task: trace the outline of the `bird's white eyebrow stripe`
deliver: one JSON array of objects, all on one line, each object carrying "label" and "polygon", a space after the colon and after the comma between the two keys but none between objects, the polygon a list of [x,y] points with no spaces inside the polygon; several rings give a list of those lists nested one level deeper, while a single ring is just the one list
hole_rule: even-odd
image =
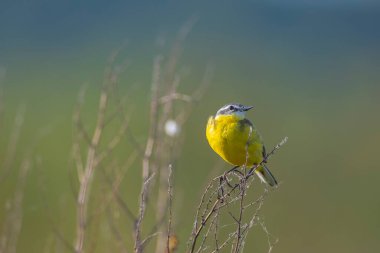
[{"label": "bird's white eyebrow stripe", "polygon": [[[219,115],[225,115],[233,113],[244,113],[245,110],[243,105],[238,103],[228,103],[230,104],[226,104],[223,106],[217,111],[216,116]],[[230,109],[231,106],[234,109]]]}]

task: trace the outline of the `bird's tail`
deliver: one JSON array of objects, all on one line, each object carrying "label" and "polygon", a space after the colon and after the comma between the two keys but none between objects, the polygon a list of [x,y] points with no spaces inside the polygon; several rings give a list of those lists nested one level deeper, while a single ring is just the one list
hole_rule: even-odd
[{"label": "bird's tail", "polygon": [[258,167],[255,171],[257,175],[260,179],[263,182],[268,184],[273,187],[273,186],[277,186],[277,182],[275,178],[268,168],[267,168],[264,163],[262,166]]}]

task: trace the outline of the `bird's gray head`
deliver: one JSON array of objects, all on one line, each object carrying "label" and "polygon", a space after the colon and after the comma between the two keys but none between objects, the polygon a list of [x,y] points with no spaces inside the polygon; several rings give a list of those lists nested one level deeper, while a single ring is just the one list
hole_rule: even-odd
[{"label": "bird's gray head", "polygon": [[253,106],[245,106],[241,104],[233,103],[225,105],[218,110],[215,116],[217,117],[223,115],[236,115],[236,116],[244,118],[245,114],[245,112],[253,108]]}]

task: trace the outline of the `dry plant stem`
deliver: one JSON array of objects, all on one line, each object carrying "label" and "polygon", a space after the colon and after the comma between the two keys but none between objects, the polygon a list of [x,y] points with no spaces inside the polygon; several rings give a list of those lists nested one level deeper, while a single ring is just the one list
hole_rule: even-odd
[{"label": "dry plant stem", "polygon": [[[240,248],[242,237],[242,222],[244,207],[244,200],[246,189],[246,178],[245,178],[247,173],[246,170],[249,156],[248,149],[249,142],[247,141],[246,146],[245,144],[246,156],[245,155],[246,159],[244,166],[243,164],[244,172],[244,176],[241,180],[240,185],[240,202],[239,217],[236,221],[238,225],[237,231],[237,235],[236,244],[234,252],[238,253]],[[249,130],[248,140],[249,140],[252,134],[252,129],[251,125]]]},{"label": "dry plant stem", "polygon": [[145,238],[145,239],[141,241],[141,246],[143,249],[145,245],[153,238],[159,235],[159,232],[157,232],[152,234],[151,234]]},{"label": "dry plant stem", "polygon": [[[193,242],[192,243],[190,252],[192,253],[194,252],[197,240],[202,230],[204,229],[207,222],[215,211],[218,209],[218,204],[220,203],[224,196],[228,196],[226,194],[219,198],[214,202],[214,203],[211,209],[207,215],[203,218],[200,226],[196,231],[193,238]],[[236,189],[237,186],[236,186],[229,191],[231,192]]]},{"label": "dry plant stem", "polygon": [[[244,210],[248,207],[258,203],[259,205],[256,209],[249,224],[249,226],[246,224],[241,224],[241,241],[243,244],[248,233],[248,229],[252,227],[254,223],[255,218],[258,217],[257,215],[263,204],[264,199],[268,192],[267,189],[264,194],[258,199],[253,202],[249,203],[248,205],[244,206]],[[238,237],[239,231],[237,230],[232,233],[229,234],[228,238],[223,241],[219,247],[215,247],[217,248],[210,253],[220,252],[218,251],[225,247],[235,239]],[[234,202],[238,200],[241,200],[240,197],[236,197],[236,198],[229,201],[229,203],[225,202],[224,205],[220,205],[216,212],[219,212],[221,208],[225,207],[223,206],[228,206],[228,204]],[[237,221],[238,223],[238,219],[233,216],[231,212],[230,214],[236,223]],[[234,248],[232,244],[232,249],[230,250],[234,251],[235,247]],[[219,224],[215,223],[215,228]],[[228,225],[226,225],[222,227],[226,227]],[[216,241],[219,238],[215,238]],[[246,188],[248,186],[248,182],[247,184]],[[242,248],[240,248],[241,252]]]},{"label": "dry plant stem", "polygon": [[[249,224],[244,224],[244,229],[242,237],[243,237],[242,241],[245,241],[246,237],[247,238],[249,230],[250,229],[256,224],[255,221],[256,220],[258,221],[259,219],[258,213],[262,207],[264,203],[264,200],[268,193],[268,190],[265,190],[264,194],[257,200],[251,203],[250,205],[254,205],[252,204],[257,203],[259,204],[254,213],[252,216],[252,217],[248,223]],[[270,252],[273,246],[273,245],[270,244],[268,231],[262,226],[262,227],[268,238],[268,242],[269,246],[270,246],[269,251]],[[258,222],[261,224],[259,225],[262,225],[262,222]]]},{"label": "dry plant stem", "polygon": [[87,133],[87,131],[85,130],[81,120],[81,109],[84,102],[84,99],[87,86],[83,85],[78,93],[77,104],[76,108],[73,114],[73,121],[75,125],[75,129],[79,130],[78,136],[80,138],[73,138],[74,140],[72,152],[72,157],[75,163],[76,167],[77,176],[80,180],[83,176],[84,170],[84,163],[82,159],[80,149],[81,151],[80,141],[82,138],[86,140],[86,143],[91,144],[91,140]]},{"label": "dry plant stem", "polygon": [[[177,90],[180,84],[181,76],[176,72],[178,63],[182,49],[182,43],[193,26],[196,19],[192,17],[181,29],[178,34],[167,61],[166,67],[163,72],[164,76],[162,79],[161,90],[164,89],[165,91],[158,101],[162,106],[162,110],[159,118],[158,127],[158,141],[156,149],[157,150],[156,157],[159,158],[156,169],[167,167],[167,164],[172,163],[175,159],[177,157],[180,143],[180,139],[170,139],[160,138],[165,135],[164,128],[165,122],[175,114],[174,109],[174,102],[177,100],[181,100],[188,103],[180,113],[177,113],[175,120],[181,128],[191,112],[192,102],[196,100],[192,96],[179,93]],[[165,238],[166,231],[163,225],[167,216],[168,205],[170,205],[167,192],[167,187],[168,171],[164,169],[160,169],[157,173],[159,174],[158,198],[156,204],[156,225],[153,231],[158,231],[158,237],[156,241],[156,247],[155,252],[159,253],[168,250],[165,242],[169,238]],[[200,96],[200,92],[195,92]],[[205,84],[203,81],[200,86]]]},{"label": "dry plant stem", "polygon": [[[156,248],[155,252],[159,253],[164,251],[167,246],[166,244],[165,227],[161,225],[165,221],[165,217],[167,213],[168,203],[167,181],[169,177],[169,171],[165,169],[167,168],[167,163],[172,162],[174,157],[173,152],[169,151],[173,146],[174,144],[169,143],[161,136],[164,136],[164,125],[166,121],[170,118],[170,115],[173,110],[173,100],[169,100],[168,102],[162,105],[162,112],[160,115],[158,123],[158,137],[159,141],[156,149],[156,155],[159,159],[158,164],[156,170],[159,169],[159,181],[158,198],[156,204],[156,220],[157,228],[159,233],[158,238],[156,242]],[[167,80],[173,80],[167,92],[169,94],[174,93],[179,84],[180,80],[179,76],[175,75],[174,77],[167,77]]]},{"label": "dry plant stem", "polygon": [[161,56],[157,56],[154,61],[154,67],[152,80],[151,93],[150,115],[150,125],[149,134],[144,154],[142,169],[142,177],[144,182],[148,178],[150,171],[150,164],[152,153],[157,136],[158,106],[158,88],[160,81],[160,72]]},{"label": "dry plant stem", "polygon": [[[165,167],[160,167],[163,168],[159,170],[159,182],[158,197],[156,203],[156,223],[155,228],[158,233],[158,237],[156,243],[156,248],[155,253],[159,253],[165,250],[167,245],[167,239],[166,235],[167,229],[163,225],[166,221],[165,216],[166,218],[169,203],[168,197],[169,198],[166,184],[163,184],[163,182],[167,182],[169,176],[167,170],[165,170]],[[167,150],[166,147],[160,147],[161,151]],[[158,156],[161,158],[165,157],[165,153]]]},{"label": "dry plant stem", "polygon": [[200,244],[200,246],[196,252],[196,253],[200,253],[201,251],[206,249],[207,247],[208,246],[204,247],[204,246],[208,236],[213,226],[214,226],[217,219],[216,215],[216,211],[211,220],[211,224],[208,228]]},{"label": "dry plant stem", "polygon": [[[192,233],[193,238],[190,238],[187,244],[187,247],[190,248],[199,228],[198,225],[198,217],[200,217],[200,212],[202,207],[205,203],[206,196],[212,188],[215,181],[219,181],[220,177],[219,177],[212,179],[205,189],[205,190],[202,195],[201,200],[197,208],[195,218],[196,216],[194,223]],[[214,190],[211,194],[211,196],[208,200],[206,206],[207,206],[203,212],[202,211],[201,221],[201,225],[199,226],[203,226],[204,218],[206,214],[209,209],[209,204],[211,204],[211,197],[216,194],[222,186],[221,184],[218,189]],[[218,207],[217,212],[219,209]],[[223,184],[225,183],[224,181]]]},{"label": "dry plant stem", "polygon": [[[162,111],[158,123],[159,139],[163,140],[158,143],[156,156],[160,158],[159,165],[166,169],[167,164],[173,161],[176,156],[172,151],[178,143],[178,140],[171,142],[165,141],[165,139],[160,137],[164,135],[164,126],[166,121],[170,118],[173,111],[173,102],[179,97],[187,97],[190,102],[192,97],[177,93],[177,89],[180,83],[180,77],[176,72],[176,67],[181,54],[181,46],[189,31],[190,31],[194,21],[192,20],[185,24],[181,29],[177,36],[176,40],[168,58],[165,70],[163,72],[164,74],[162,82],[161,89],[165,89],[164,95],[159,100],[159,102],[162,106]],[[168,170],[160,170],[158,197],[156,204],[156,222],[159,233],[159,237],[156,244],[156,252],[162,252],[166,248],[165,241],[165,228],[161,225],[164,220],[167,213],[168,203],[167,187],[166,184],[168,176]]]},{"label": "dry plant stem", "polygon": [[241,180],[240,187],[240,202],[239,217],[236,221],[238,225],[237,232],[237,237],[236,244],[234,252],[237,253],[239,252],[242,236],[242,222],[244,207],[244,201],[246,186],[246,181],[245,177]]},{"label": "dry plant stem", "polygon": [[276,239],[274,243],[271,242],[270,237],[272,236],[269,232],[267,228],[264,223],[265,222],[259,222],[259,223],[261,226],[264,232],[266,233],[267,237],[268,247],[269,245],[268,253],[271,253],[274,245],[278,242],[278,239]]},{"label": "dry plant stem", "polygon": [[216,214],[216,221],[214,229],[214,238],[215,242],[216,252],[219,252],[219,242],[218,237],[219,221],[219,210],[221,209],[217,209],[215,216]]},{"label": "dry plant stem", "polygon": [[[105,78],[102,88],[99,100],[97,119],[92,137],[88,134],[81,120],[81,107],[84,102],[85,86],[81,89],[78,98],[78,104],[73,118],[78,132],[78,136],[76,136],[73,147],[73,158],[75,162],[79,180],[79,189],[77,199],[77,233],[74,246],[76,252],[83,252],[86,228],[92,217],[88,217],[87,211],[88,201],[90,193],[90,188],[93,175],[95,170],[108,155],[118,146],[126,132],[129,125],[130,113],[122,115],[123,120],[119,130],[107,145],[105,150],[100,153],[99,145],[102,133],[115,115],[110,118],[106,116],[111,88],[116,84],[118,75],[120,71],[112,65],[118,53],[117,51],[110,59],[109,65],[106,69]],[[84,140],[88,147],[85,164],[80,153],[81,147],[80,140]],[[110,194],[103,208],[99,209],[100,212],[94,214],[98,215],[106,209],[114,194]],[[116,182],[115,188],[117,188],[120,182]],[[135,217],[130,212],[128,217]],[[123,210],[129,210],[127,206]]]},{"label": "dry plant stem", "polygon": [[151,90],[150,118],[150,126],[148,138],[146,145],[143,159],[142,164],[142,180],[143,182],[141,186],[140,196],[139,211],[139,215],[137,219],[134,231],[135,235],[135,245],[134,249],[136,253],[140,253],[142,251],[141,240],[141,226],[143,217],[145,212],[147,197],[148,190],[149,176],[152,170],[151,165],[152,154],[155,143],[157,137],[158,107],[158,88],[160,81],[160,69],[162,57],[158,55],[154,60],[152,81]]},{"label": "dry plant stem", "polygon": [[236,231],[232,233],[231,233],[227,239],[220,245],[220,247],[212,251],[211,253],[215,253],[222,249],[229,244],[236,235]]},{"label": "dry plant stem", "polygon": [[91,142],[91,144],[88,149],[87,156],[86,164],[84,170],[83,177],[80,178],[80,185],[78,197],[77,202],[77,232],[76,236],[75,249],[77,253],[83,252],[83,249],[85,234],[87,214],[87,207],[88,203],[90,182],[94,172],[96,159],[96,153],[103,129],[106,109],[107,105],[108,95],[107,84],[105,83],[102,88],[99,103],[97,122],[96,125]]},{"label": "dry plant stem", "polygon": [[[201,208],[205,201],[206,194],[207,194],[212,187],[215,180],[214,178],[207,186],[203,194],[202,195],[201,200],[197,208],[196,213],[196,217],[193,228],[192,234],[194,237],[198,228],[198,219]],[[203,214],[202,217],[204,216]]]},{"label": "dry plant stem", "polygon": [[136,222],[136,229],[135,227],[136,234],[134,250],[137,253],[143,252],[142,251],[141,230],[141,227],[142,221],[144,217],[146,206],[146,200],[148,192],[148,187],[151,180],[154,176],[154,172],[152,175],[145,180],[142,187],[143,189],[141,195],[138,220]]},{"label": "dry plant stem", "polygon": [[[270,157],[283,145],[285,144],[288,138],[286,136],[284,139],[273,148],[271,152],[267,153],[266,157],[264,157],[263,161],[256,165],[252,167],[249,171],[241,180],[239,184],[237,184],[233,187],[226,193],[215,201],[210,210],[205,216],[202,216],[202,221],[199,227],[195,226],[194,229],[195,229],[192,236],[191,247],[189,252],[192,253],[195,251],[195,246],[200,234],[205,227],[207,222],[218,209],[226,205],[227,204],[220,205],[225,197],[231,195],[231,193],[235,191],[238,187],[242,187],[242,182],[246,182],[254,173],[256,169],[262,165],[262,164],[267,162]],[[221,176],[214,178],[212,181],[218,180]],[[197,214],[199,213],[197,210]]]},{"label": "dry plant stem", "polygon": [[169,203],[168,208],[169,216],[168,220],[167,237],[167,253],[171,253],[170,252],[169,242],[171,233],[172,217],[172,197],[173,199],[172,184],[171,180],[172,174],[172,167],[173,166],[169,165],[168,185],[168,189]]}]

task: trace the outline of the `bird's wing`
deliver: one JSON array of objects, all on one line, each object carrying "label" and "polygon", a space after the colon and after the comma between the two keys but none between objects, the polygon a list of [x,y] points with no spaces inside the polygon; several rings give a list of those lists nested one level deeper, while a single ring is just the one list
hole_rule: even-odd
[{"label": "bird's wing", "polygon": [[[263,148],[262,152],[263,158],[265,158],[267,154],[266,151],[266,149],[261,136],[259,132],[257,130],[254,125],[250,120],[245,118],[246,119],[242,119],[240,125],[241,123],[241,127],[246,126],[244,125],[249,125],[252,129],[252,131],[255,131],[255,137],[259,139],[259,140],[262,144],[262,150]],[[253,136],[250,138],[254,138]]]},{"label": "bird's wing", "polygon": [[243,119],[242,119],[238,121],[240,129],[243,131],[247,125],[252,128],[252,132],[253,131],[255,127],[254,127],[253,123],[249,120],[245,118]]},{"label": "bird's wing", "polygon": [[[263,145],[263,151],[262,149],[263,158],[265,159],[267,155],[266,149],[264,143]],[[266,163],[266,161],[263,162]]]}]

